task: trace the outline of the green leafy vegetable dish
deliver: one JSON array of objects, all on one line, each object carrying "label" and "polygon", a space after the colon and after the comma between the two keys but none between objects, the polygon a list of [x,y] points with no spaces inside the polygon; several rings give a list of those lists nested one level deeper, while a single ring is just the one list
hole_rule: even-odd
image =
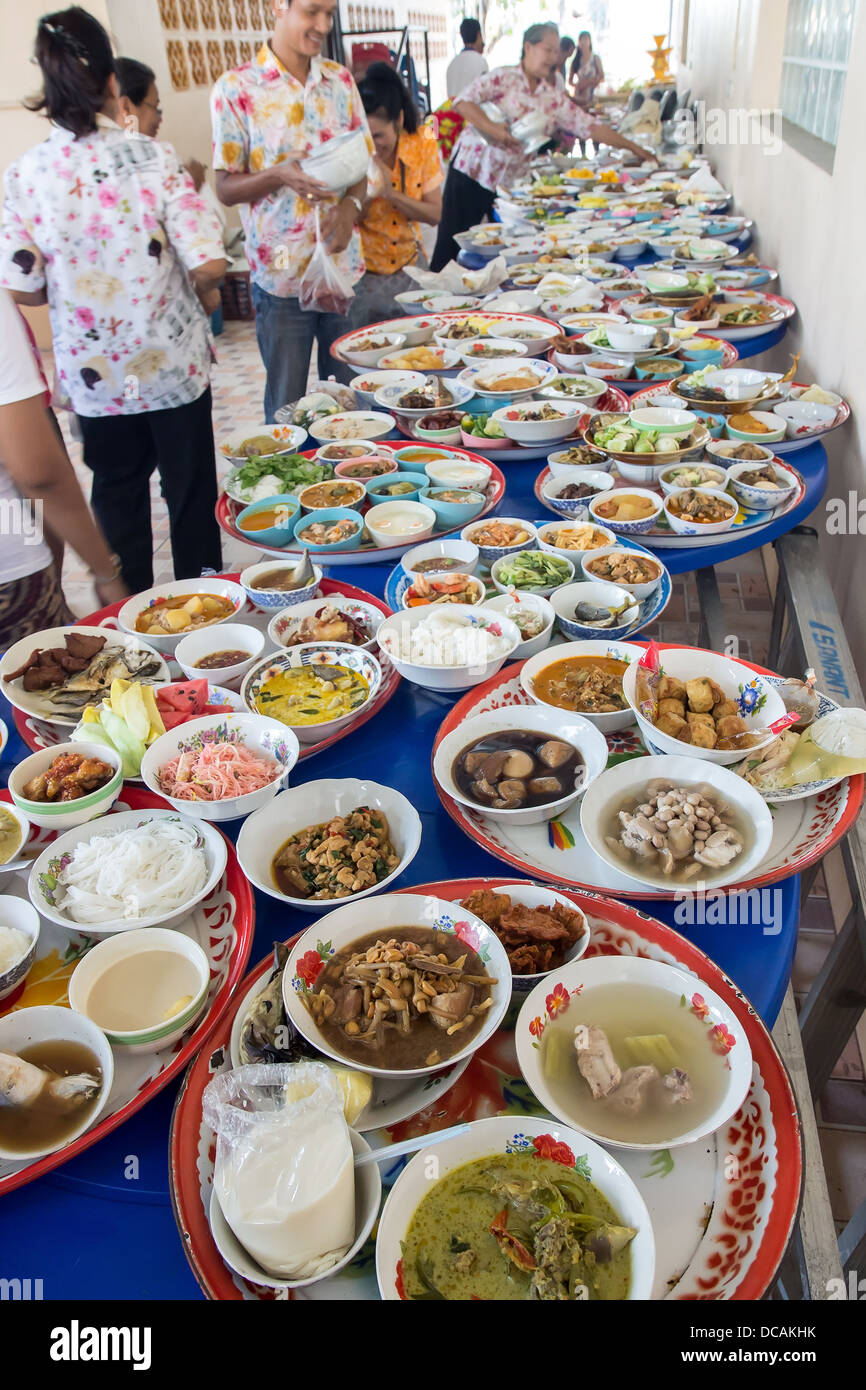
[{"label": "green leafy vegetable dish", "polygon": [[265,456],[255,456],[231,472],[225,485],[229,496],[238,501],[248,504],[273,496],[292,493],[309,484],[332,478],[334,474],[333,466],[328,463],[309,459],[299,454]]},{"label": "green leafy vegetable dish", "polygon": [[464,432],[480,438],[492,438],[496,439],[505,437],[505,433],[501,425],[490,416],[486,414],[473,415],[465,414],[461,422],[461,427]]},{"label": "green leafy vegetable dish", "polygon": [[402,1276],[405,1298],[414,1301],[498,1300],[517,1301],[624,1300],[628,1295],[631,1277],[631,1243],[638,1231],[622,1224],[617,1212],[593,1183],[585,1158],[573,1168],[535,1153],[521,1152],[481,1158],[453,1170],[437,1182],[416,1208],[403,1244]]},{"label": "green leafy vegetable dish", "polygon": [[539,592],[570,582],[573,574],[573,566],[568,559],[542,551],[520,551],[513,556],[505,557],[496,562],[496,580],[519,590]]}]

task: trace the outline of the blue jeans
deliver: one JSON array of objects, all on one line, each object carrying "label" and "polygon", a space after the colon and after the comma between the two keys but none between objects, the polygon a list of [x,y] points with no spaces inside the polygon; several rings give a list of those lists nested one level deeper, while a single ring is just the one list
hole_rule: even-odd
[{"label": "blue jeans", "polygon": [[257,341],[267,374],[264,405],[266,423],[273,423],[276,409],[306,394],[313,340],[318,340],[318,376],[324,380],[332,376],[346,385],[357,372],[332,358],[329,352],[331,344],[351,327],[348,318],[337,314],[300,310],[297,297],[285,298],[271,295],[252,281],[251,294],[254,307]]}]

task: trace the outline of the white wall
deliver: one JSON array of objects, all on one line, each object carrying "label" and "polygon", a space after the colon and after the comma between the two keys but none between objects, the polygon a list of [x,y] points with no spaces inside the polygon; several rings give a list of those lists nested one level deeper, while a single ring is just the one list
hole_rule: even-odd
[{"label": "white wall", "polygon": [[[759,258],[779,268],[781,293],[797,302],[799,312],[781,345],[756,362],[769,368],[787,369],[793,352],[801,352],[797,377],[843,393],[853,409],[851,422],[825,440],[831,472],[826,498],[863,494],[866,391],[864,337],[866,318],[863,261],[866,191],[864,144],[866,116],[866,4],[857,10],[833,174],[826,172],[785,143],[777,155],[767,155],[755,144],[708,146],[706,150],[724,184],[733,190],[738,210],[756,218]],[[688,52],[679,54],[679,85],[714,108],[776,108],[780,91],[782,50],[787,11],[785,0],[688,0]],[[822,546],[862,682],[866,677],[866,546],[861,536],[828,536],[823,505],[810,518],[822,538]],[[681,42],[683,0],[678,0],[680,14],[672,29],[676,42]]]}]

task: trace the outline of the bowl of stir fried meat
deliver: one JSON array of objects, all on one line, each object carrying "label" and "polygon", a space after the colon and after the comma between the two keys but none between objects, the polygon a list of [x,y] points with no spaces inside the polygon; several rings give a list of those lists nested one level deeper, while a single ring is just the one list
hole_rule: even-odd
[{"label": "bowl of stir fried meat", "polygon": [[581,562],[584,575],[588,581],[603,581],[615,584],[631,593],[641,602],[659,586],[664,568],[659,560],[621,546],[612,546],[600,551],[590,553]]},{"label": "bowl of stir fried meat", "polygon": [[526,662],[520,673],[521,685],[525,693],[534,703],[579,714],[605,733],[627,728],[636,721],[623,690],[623,677],[630,663],[643,655],[643,648],[627,642],[590,639],[568,643],[549,648]]},{"label": "bowl of stir fried meat", "polygon": [[122,759],[109,745],[76,741],[51,746],[26,758],[11,771],[8,782],[13,803],[33,824],[58,831],[72,829],[108,812],[119,796],[122,786]]},{"label": "bowl of stir fried meat", "polygon": [[745,507],[761,509],[775,509],[791,498],[798,488],[798,480],[795,474],[789,470],[773,463],[760,463],[740,462],[731,466],[728,472],[728,485],[735,498]]},{"label": "bowl of stir fried meat", "polygon": [[490,926],[504,946],[512,969],[512,993],[517,996],[528,993],[543,975],[584,954],[590,942],[590,928],[584,913],[558,892],[526,883],[513,883],[475,890],[462,900],[461,906],[471,911]]},{"label": "bowl of stir fried meat", "polygon": [[737,502],[724,491],[708,488],[685,488],[668,495],[664,501],[664,511],[671,528],[680,535],[715,534],[727,531],[733,526],[738,510]]},{"label": "bowl of stir fried meat", "polygon": [[283,1001],[290,1020],[310,1043],[328,1056],[376,1076],[399,1078],[427,1075],[476,1052],[493,1034],[510,1004],[512,979],[507,953],[493,930],[469,910],[431,895],[399,892],[380,895],[373,901],[352,901],[330,912],[294,942],[283,976]]},{"label": "bowl of stir fried meat", "polygon": [[349,778],[315,780],[286,790],[245,820],[238,842],[238,854],[243,871],[254,885],[275,899],[307,913],[323,913],[347,899],[359,900],[382,890],[409,866],[421,845],[421,822],[413,806],[400,792],[376,782]]},{"label": "bowl of stir fried meat", "polygon": [[328,599],[311,599],[275,615],[268,624],[268,636],[277,647],[291,647],[312,642],[336,642],[374,650],[376,632],[385,615],[371,604],[346,598],[337,594]]}]

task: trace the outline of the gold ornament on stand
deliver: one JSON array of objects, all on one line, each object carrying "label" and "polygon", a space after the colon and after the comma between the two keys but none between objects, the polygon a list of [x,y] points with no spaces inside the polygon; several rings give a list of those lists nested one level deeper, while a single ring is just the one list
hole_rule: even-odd
[{"label": "gold ornament on stand", "polygon": [[666,35],[662,34],[653,36],[656,47],[652,50],[646,50],[652,61],[654,81],[665,81],[670,79],[671,75],[668,65],[668,57],[672,51],[672,47],[662,47]]}]

